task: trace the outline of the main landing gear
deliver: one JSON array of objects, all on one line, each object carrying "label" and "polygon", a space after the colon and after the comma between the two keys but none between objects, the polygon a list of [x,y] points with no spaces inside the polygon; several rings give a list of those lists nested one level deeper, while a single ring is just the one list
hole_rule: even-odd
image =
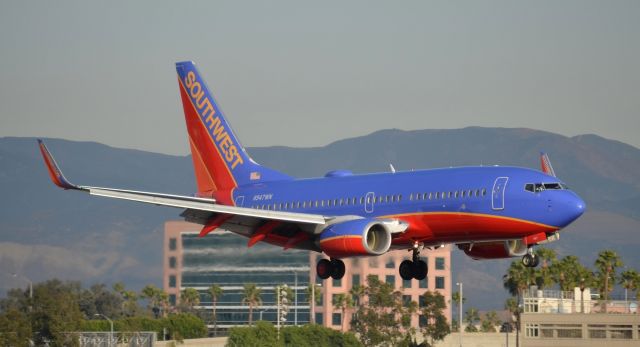
[{"label": "main landing gear", "polygon": [[523,265],[526,267],[534,267],[538,266],[539,262],[539,257],[533,252],[533,248],[528,248],[528,253],[523,256],[522,261]]},{"label": "main landing gear", "polygon": [[412,260],[406,260],[402,261],[399,267],[399,274],[403,280],[409,280],[413,279],[422,280],[426,278],[428,271],[427,263],[419,258],[420,251],[424,246],[416,242],[411,249],[412,253]]},{"label": "main landing gear", "polygon": [[332,259],[331,260],[325,259],[320,259],[317,264],[316,269],[317,276],[323,280],[331,277],[334,279],[340,279],[344,276],[345,272],[345,266],[344,262],[338,259]]}]

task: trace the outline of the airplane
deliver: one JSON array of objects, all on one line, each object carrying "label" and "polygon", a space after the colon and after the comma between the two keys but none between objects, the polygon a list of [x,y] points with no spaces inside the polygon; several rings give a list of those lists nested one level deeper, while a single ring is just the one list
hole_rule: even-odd
[{"label": "airplane", "polygon": [[197,191],[193,196],[187,196],[77,185],[67,180],[42,140],[37,141],[52,182],[66,190],[78,190],[94,195],[184,209],[181,215],[186,221],[201,224],[200,238],[219,228],[248,237],[248,248],[262,241],[287,249],[301,249],[323,253],[330,259],[320,259],[316,266],[317,277],[339,279],[345,274],[344,258],[381,255],[392,250],[406,250],[412,252],[412,257],[400,263],[398,270],[403,280],[424,279],[428,273],[427,263],[418,257],[423,249],[453,244],[475,259],[521,257],[524,266],[535,267],[540,262],[532,247],[559,239],[559,231],[584,214],[586,203],[556,177],[547,154],[541,153],[541,171],[519,167],[485,166],[444,168],[396,172],[393,168],[389,173],[355,174],[346,170],[329,171],[324,177],[297,179],[256,163],[241,144],[193,62],[186,61],[176,63],[178,81],[194,168]]}]

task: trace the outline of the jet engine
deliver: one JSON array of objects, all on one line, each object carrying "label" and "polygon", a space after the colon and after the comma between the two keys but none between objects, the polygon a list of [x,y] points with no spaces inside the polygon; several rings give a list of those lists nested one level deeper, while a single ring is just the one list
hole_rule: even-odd
[{"label": "jet engine", "polygon": [[337,223],[329,226],[322,231],[319,237],[319,246],[325,254],[333,258],[342,258],[352,256],[381,255],[385,253],[389,250],[391,243],[391,233],[388,226],[379,221],[368,219],[356,219]]},{"label": "jet engine", "polygon": [[468,244],[458,244],[459,249],[463,250],[466,254],[474,259],[480,260],[481,259],[493,259],[514,257],[526,255],[529,246],[522,240],[509,240],[507,241],[487,242]]}]

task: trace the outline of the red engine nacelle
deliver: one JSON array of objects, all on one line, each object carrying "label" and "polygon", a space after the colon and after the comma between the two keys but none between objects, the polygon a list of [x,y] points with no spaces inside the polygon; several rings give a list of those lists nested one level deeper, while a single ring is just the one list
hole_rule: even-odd
[{"label": "red engine nacelle", "polygon": [[461,244],[457,246],[466,253],[466,254],[474,259],[493,259],[514,257],[526,255],[529,246],[522,240],[508,240],[510,241],[489,242],[466,244]]},{"label": "red engine nacelle", "polygon": [[355,219],[330,225],[319,235],[319,246],[324,253],[334,258],[342,258],[352,256],[380,255],[385,253],[389,250],[391,243],[391,234],[389,229],[382,223],[378,221],[369,219]]}]

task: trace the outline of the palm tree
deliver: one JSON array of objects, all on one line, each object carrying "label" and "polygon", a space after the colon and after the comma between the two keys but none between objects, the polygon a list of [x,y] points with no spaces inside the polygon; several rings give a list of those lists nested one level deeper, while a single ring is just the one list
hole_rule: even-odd
[{"label": "palm tree", "polygon": [[182,305],[186,307],[189,311],[193,311],[194,307],[200,304],[200,297],[199,293],[196,289],[192,288],[185,288],[181,293],[180,300]]},{"label": "palm tree", "polygon": [[555,250],[541,247],[536,250],[536,255],[540,258],[542,263],[538,271],[539,282],[538,280],[537,283],[540,289],[548,288],[553,285],[553,279],[551,271],[551,267],[553,263],[555,263],[557,258]]},{"label": "palm tree", "polygon": [[140,297],[148,299],[148,308],[155,314],[157,319],[157,310],[162,308],[163,316],[166,311],[166,305],[168,305],[168,295],[161,289],[152,284],[151,284],[144,287],[141,292]]},{"label": "palm tree", "polygon": [[355,306],[357,306],[361,304],[362,299],[365,294],[365,287],[361,285],[355,285],[350,289],[349,293],[352,297],[354,305]]},{"label": "palm tree", "polygon": [[610,283],[615,283],[616,277],[616,269],[619,267],[624,266],[618,254],[611,250],[604,250],[599,253],[595,263],[596,268],[599,270],[598,275],[598,281],[600,285],[601,294],[603,294],[604,298],[603,310],[606,314],[607,310],[608,293],[613,289],[609,285]]},{"label": "palm tree", "polygon": [[503,278],[503,282],[504,288],[508,290],[511,295],[517,297],[519,303],[524,291],[529,288],[530,285],[535,285],[537,276],[534,269],[530,267],[526,267],[519,261],[513,261]]},{"label": "palm tree", "polygon": [[[621,284],[625,290],[625,300],[627,302],[627,290],[637,290],[640,281],[640,277],[638,273],[635,269],[628,269],[621,273],[619,284]],[[625,302],[625,306],[628,308],[627,303]]]},{"label": "palm tree", "polygon": [[573,290],[578,284],[581,278],[578,274],[582,266],[579,262],[578,257],[570,255],[563,258],[559,261],[555,261],[550,268],[550,274],[554,281],[559,284],[560,290],[560,298],[558,310],[561,310],[563,306],[563,302],[564,292]]},{"label": "palm tree", "polygon": [[215,284],[212,284],[208,289],[208,293],[211,297],[212,303],[212,317],[214,321],[214,333],[217,329],[217,325],[216,308],[218,299],[223,296],[223,290],[219,285]]},{"label": "palm tree", "polygon": [[346,331],[345,329],[345,325],[346,317],[345,317],[347,308],[348,309],[353,308],[353,301],[351,296],[343,293],[339,293],[341,294],[337,294],[334,298],[334,302],[333,303],[334,307],[341,310],[342,327],[342,331]]},{"label": "palm tree", "polygon": [[134,316],[137,314],[138,308],[137,302],[139,297],[135,291],[131,290],[126,290],[124,285],[122,282],[118,282],[113,285],[113,289],[120,295],[123,300],[121,310],[122,308],[122,316]]},{"label": "palm tree", "polygon": [[505,305],[505,309],[509,310],[512,314],[512,315],[516,317],[516,346],[519,346],[519,334],[520,316],[522,312],[522,310],[516,298],[512,297],[506,300]]},{"label": "palm tree", "polygon": [[244,285],[244,291],[243,296],[242,303],[249,306],[249,317],[248,321],[249,325],[252,325],[252,316],[254,308],[262,303],[261,294],[261,289],[257,287],[255,283],[248,283]]},{"label": "palm tree", "polygon": [[[306,290],[306,295],[307,301],[312,309],[317,305],[320,305],[322,297],[320,296],[322,295],[321,291],[321,287],[314,283],[310,283]],[[310,319],[311,323],[315,323],[315,313],[313,309],[310,313]],[[311,301],[313,297],[313,302]]]},{"label": "palm tree", "polygon": [[[465,297],[460,298],[460,293],[461,292],[457,291],[452,293],[451,299],[451,303],[453,303],[456,307],[456,311],[454,312],[459,312],[460,306],[459,308],[460,302],[461,299],[463,304],[467,301]],[[462,317],[458,317],[458,329],[460,329],[461,324],[460,324],[462,321]],[[452,321],[452,331],[453,329],[453,319]]]},{"label": "palm tree", "polygon": [[511,312],[515,312],[516,318],[516,346],[519,346],[519,337],[521,310],[519,307],[524,291],[531,285],[536,284],[536,270],[530,267],[526,267],[519,261],[513,261],[503,278],[503,282],[504,288],[508,290],[512,296],[517,297],[509,304],[515,304],[515,309]]},{"label": "palm tree", "polygon": [[495,326],[497,326],[501,324],[501,322],[498,318],[496,311],[490,311],[485,314],[484,319],[482,319],[481,326],[481,330],[484,332],[496,332]]},{"label": "palm tree", "polygon": [[475,325],[477,321],[479,321],[479,310],[473,307],[470,307],[465,313],[465,321],[467,324],[466,329],[465,327],[465,332],[477,332],[478,330],[476,326]]}]

